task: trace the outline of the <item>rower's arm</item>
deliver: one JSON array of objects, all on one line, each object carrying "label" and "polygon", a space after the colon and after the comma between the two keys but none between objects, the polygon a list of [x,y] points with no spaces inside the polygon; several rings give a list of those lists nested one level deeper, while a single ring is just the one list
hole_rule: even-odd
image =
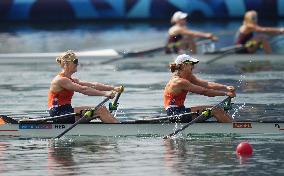
[{"label": "rower's arm", "polygon": [[65,89],[81,93],[86,95],[93,96],[103,96],[107,97],[112,95],[111,94],[110,92],[106,92],[94,89],[90,87],[83,85],[81,85],[77,83],[72,82],[70,79],[65,78],[61,78],[58,82],[61,87]]},{"label": "rower's arm", "polygon": [[103,83],[94,82],[92,83],[91,83],[93,88],[97,89],[98,90],[106,91],[110,91],[115,89],[116,88],[110,85],[103,84]]},{"label": "rower's arm", "polygon": [[210,89],[218,90],[227,91],[235,91],[235,87],[231,86],[229,86],[213,82],[211,82],[204,80],[198,78],[193,75],[192,77],[192,81],[193,83],[202,87],[204,87]]},{"label": "rower's arm", "polygon": [[254,26],[254,30],[255,32],[270,33],[277,33],[282,34],[280,33],[284,34],[284,28],[267,27],[258,26]]},{"label": "rower's arm", "polygon": [[202,95],[209,96],[207,97],[224,96],[228,94],[228,93],[221,91],[210,89],[208,89],[208,88],[193,84],[191,82],[187,81],[181,81],[177,84],[179,84],[179,87],[181,87],[181,89],[194,93],[196,93]]},{"label": "rower's arm", "polygon": [[111,91],[115,89],[115,87],[113,87],[113,86],[100,83],[96,82],[91,82],[81,81],[77,79],[78,81],[77,83],[83,86],[85,86],[93,88],[97,90],[104,91]]},{"label": "rower's arm", "polygon": [[205,38],[213,40],[217,40],[217,37],[212,34],[213,33],[208,33],[196,31],[190,30],[185,28],[181,28],[179,33],[186,35],[189,35],[195,37]]}]

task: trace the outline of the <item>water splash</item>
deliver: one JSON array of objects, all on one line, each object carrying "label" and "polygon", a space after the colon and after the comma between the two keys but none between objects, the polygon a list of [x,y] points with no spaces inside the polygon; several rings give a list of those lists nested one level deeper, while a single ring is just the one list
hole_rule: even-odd
[{"label": "water splash", "polygon": [[232,115],[233,120],[234,119],[238,116],[239,118],[239,111],[245,108],[246,104],[246,103],[241,104],[243,105],[238,106],[235,108],[233,108],[233,112],[234,111]]},{"label": "water splash", "polygon": [[241,88],[242,85],[246,77],[245,75],[240,75],[240,80],[239,78],[237,87],[240,88]]}]

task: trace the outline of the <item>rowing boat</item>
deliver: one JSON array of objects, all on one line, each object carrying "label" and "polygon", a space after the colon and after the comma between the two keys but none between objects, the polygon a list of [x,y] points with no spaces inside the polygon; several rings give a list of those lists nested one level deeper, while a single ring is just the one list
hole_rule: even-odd
[{"label": "rowing boat", "polygon": [[[90,50],[76,51],[75,54],[81,58],[87,57],[98,58],[114,58],[112,59],[121,58],[132,57],[153,55],[154,54],[161,55],[159,54],[164,53],[164,47],[165,49],[164,43],[160,43],[156,45],[155,46],[151,45],[150,46],[146,45],[142,47],[138,48],[134,48],[126,50],[110,49]],[[0,53],[0,59],[17,58],[54,58],[63,53],[61,52],[36,52],[34,53]],[[208,54],[218,54],[223,53],[228,51],[232,51],[239,48],[239,46],[234,46],[236,45],[229,46],[216,50],[213,48],[209,47],[212,43],[214,47],[216,45],[210,41],[212,40],[202,40],[197,42],[197,44],[202,51],[198,51],[201,53]]]},{"label": "rowing boat", "polygon": [[[65,135],[68,136],[150,136],[164,136],[172,132],[183,124],[167,123],[129,123],[125,122],[118,124],[106,124],[100,123],[80,124],[72,130]],[[191,127],[186,129],[181,133],[185,135],[194,134],[284,134],[284,123],[274,122],[260,123],[262,122],[241,122],[227,123],[208,122],[204,123],[194,123]],[[56,136],[61,133],[72,124],[5,124],[0,126],[0,136],[15,136],[23,138],[37,137],[42,138],[51,138]]]},{"label": "rowing boat", "polygon": [[[200,64],[213,65],[223,65],[221,64],[228,65],[241,65],[245,64],[254,65],[265,65],[274,64],[272,65],[284,64],[284,59],[283,55],[273,54],[267,55],[257,54],[253,55],[249,54],[233,54],[227,55],[219,59],[216,60],[214,59],[220,56],[220,54],[197,54],[192,56],[198,59]],[[138,59],[127,60],[127,63],[130,64],[133,62],[137,63],[135,64],[143,63],[144,65],[148,63],[144,61],[150,60],[154,60],[156,63],[160,63],[164,65],[168,65],[169,63],[174,61],[178,54],[173,54],[169,55],[165,54],[162,54],[158,55],[154,55],[150,57]],[[124,60],[118,60],[122,63],[124,63]],[[215,60],[214,62],[211,62],[211,60]]]},{"label": "rowing boat", "polygon": [[[74,117],[75,113],[73,113],[52,117],[24,118],[16,119],[6,115],[0,115],[0,136],[16,136],[22,138],[53,138],[59,135],[60,136],[64,134],[68,136],[165,136],[172,133],[176,134],[179,133],[184,135],[197,134],[261,134],[259,135],[268,134],[284,134],[284,122],[275,122],[243,121],[241,122],[235,121],[231,123],[219,123],[215,121],[207,121],[211,116],[205,114],[210,114],[208,111],[218,107],[224,109],[226,112],[232,109],[231,97],[227,97],[222,101],[215,105],[210,110],[206,110],[207,113],[203,112],[200,114],[196,112],[191,112],[183,114],[171,116],[163,115],[165,116],[145,117],[141,119],[129,120],[120,121],[120,123],[110,124],[103,123],[97,120],[93,121],[93,117],[85,115],[73,124],[64,124],[64,119]],[[105,103],[110,98],[107,98],[96,107],[98,107]],[[121,92],[116,97],[114,102],[117,102]],[[109,108],[116,111],[117,106],[111,107]],[[196,117],[192,121],[192,117]]]},{"label": "rowing boat", "polygon": [[[76,55],[82,58],[83,57],[102,58],[100,57],[106,58],[110,58],[114,59],[117,58],[121,58],[141,56],[153,55],[153,53],[160,55],[162,53],[164,53],[165,45],[164,41],[163,40],[148,44],[144,44],[138,48],[124,49],[99,49],[101,50],[96,49],[77,51]],[[234,54],[238,51],[244,47],[241,45],[233,45],[222,47],[218,49],[215,48],[215,43],[210,40],[206,39],[204,40],[200,40],[196,42],[197,47],[198,45],[197,52],[198,54],[207,55]],[[37,53],[0,53],[0,59],[15,58],[53,58],[58,56],[63,52],[39,52]],[[281,54],[283,53],[282,45],[283,41],[283,37],[275,37],[277,38],[272,38],[271,43],[276,53]]]},{"label": "rowing boat", "polygon": [[[106,124],[99,122],[91,122],[78,125],[71,130],[65,135],[70,137],[75,136],[164,136],[169,134],[184,125],[184,123],[171,123],[162,119],[144,119],[142,120],[130,120],[126,121],[116,124]],[[284,134],[284,122],[254,122],[250,121],[242,122],[224,123],[220,123],[212,121],[208,121],[210,122],[195,123],[188,128],[181,132],[182,135],[199,134],[223,134],[227,135],[256,134],[262,135],[267,134]],[[63,132],[63,131],[68,128],[73,124],[36,123],[29,122],[29,123],[10,124],[6,124],[0,125],[0,136],[14,136],[22,138],[52,138]]]},{"label": "rowing boat", "polygon": [[[127,50],[106,49],[96,50],[92,50],[78,51],[74,53],[81,58],[86,57],[92,57],[96,58],[102,57],[107,58],[112,57],[110,58],[130,57],[141,56],[139,55],[147,54],[159,51],[163,51],[164,47],[163,45],[156,45],[158,46],[150,47],[144,47],[139,49]],[[0,53],[0,59],[17,58],[54,58],[63,53],[61,52],[42,52],[40,53]]]}]

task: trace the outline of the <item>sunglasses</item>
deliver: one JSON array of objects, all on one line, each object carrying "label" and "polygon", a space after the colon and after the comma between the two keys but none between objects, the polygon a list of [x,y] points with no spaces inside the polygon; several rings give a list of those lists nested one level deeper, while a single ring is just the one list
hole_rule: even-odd
[{"label": "sunglasses", "polygon": [[78,59],[77,58],[72,60],[73,64],[78,65]]},{"label": "sunglasses", "polygon": [[187,64],[194,65],[195,63],[191,61],[187,61],[189,60],[185,61],[182,63]]},{"label": "sunglasses", "polygon": [[258,20],[257,16],[252,16],[251,20],[256,22]]}]

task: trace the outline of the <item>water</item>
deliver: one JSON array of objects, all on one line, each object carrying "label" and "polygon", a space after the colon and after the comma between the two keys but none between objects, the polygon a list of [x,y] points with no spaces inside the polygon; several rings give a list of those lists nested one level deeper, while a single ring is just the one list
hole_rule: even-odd
[{"label": "water", "polygon": [[49,141],[33,140],[5,140],[0,142],[1,165],[0,172],[6,175],[41,175],[45,172],[45,175],[126,175],[229,175],[279,175],[283,174],[283,139],[279,140],[261,139],[250,139],[250,143],[254,146],[254,155],[250,158],[238,158],[234,152],[235,148],[239,142],[245,139],[231,138],[215,138],[177,139],[164,141],[159,138],[138,138],[134,137],[120,138],[96,138],[85,138],[76,141],[72,140],[54,143]]},{"label": "water", "polygon": [[[158,137],[85,137],[55,141],[33,139],[1,138],[0,145],[0,175],[59,175],[191,175],[284,175],[283,135],[259,137],[253,136],[196,136],[180,137],[165,141]],[[158,25],[143,25],[131,24],[127,26],[107,26],[101,27],[89,25],[84,25],[60,29],[46,29],[27,27],[2,30],[0,34],[1,52],[31,52],[62,51],[68,49],[112,48],[125,49],[146,45],[154,45],[162,40],[165,35],[165,27]],[[138,118],[149,115],[157,115],[163,113],[162,90],[170,76],[167,67],[168,61],[161,56],[150,58],[143,57],[124,59],[105,65],[98,64],[106,58],[81,58],[78,71],[75,76],[83,80],[96,81],[116,85],[124,84],[126,88],[121,97],[118,115],[119,119],[130,118]],[[280,64],[277,69],[249,72],[242,71],[234,65],[213,65],[209,67],[204,64],[199,64],[195,70],[196,74],[203,79],[234,85],[237,89],[237,96],[234,100],[235,105],[233,115],[237,119],[283,120],[283,86],[283,68]],[[10,114],[17,117],[46,115],[47,93],[51,79],[61,70],[53,58],[37,58],[35,59],[0,59],[0,92],[0,114]],[[237,157],[234,152],[237,144],[247,139],[254,147],[254,153],[252,157],[247,159]],[[209,98],[197,95],[189,95],[186,103],[191,105],[212,104],[219,102],[222,98]],[[75,94],[73,105],[96,105],[103,99],[96,97],[91,97]],[[217,25],[212,30],[224,29],[231,30],[233,25]],[[231,38],[222,40],[221,45],[225,45]]]}]

